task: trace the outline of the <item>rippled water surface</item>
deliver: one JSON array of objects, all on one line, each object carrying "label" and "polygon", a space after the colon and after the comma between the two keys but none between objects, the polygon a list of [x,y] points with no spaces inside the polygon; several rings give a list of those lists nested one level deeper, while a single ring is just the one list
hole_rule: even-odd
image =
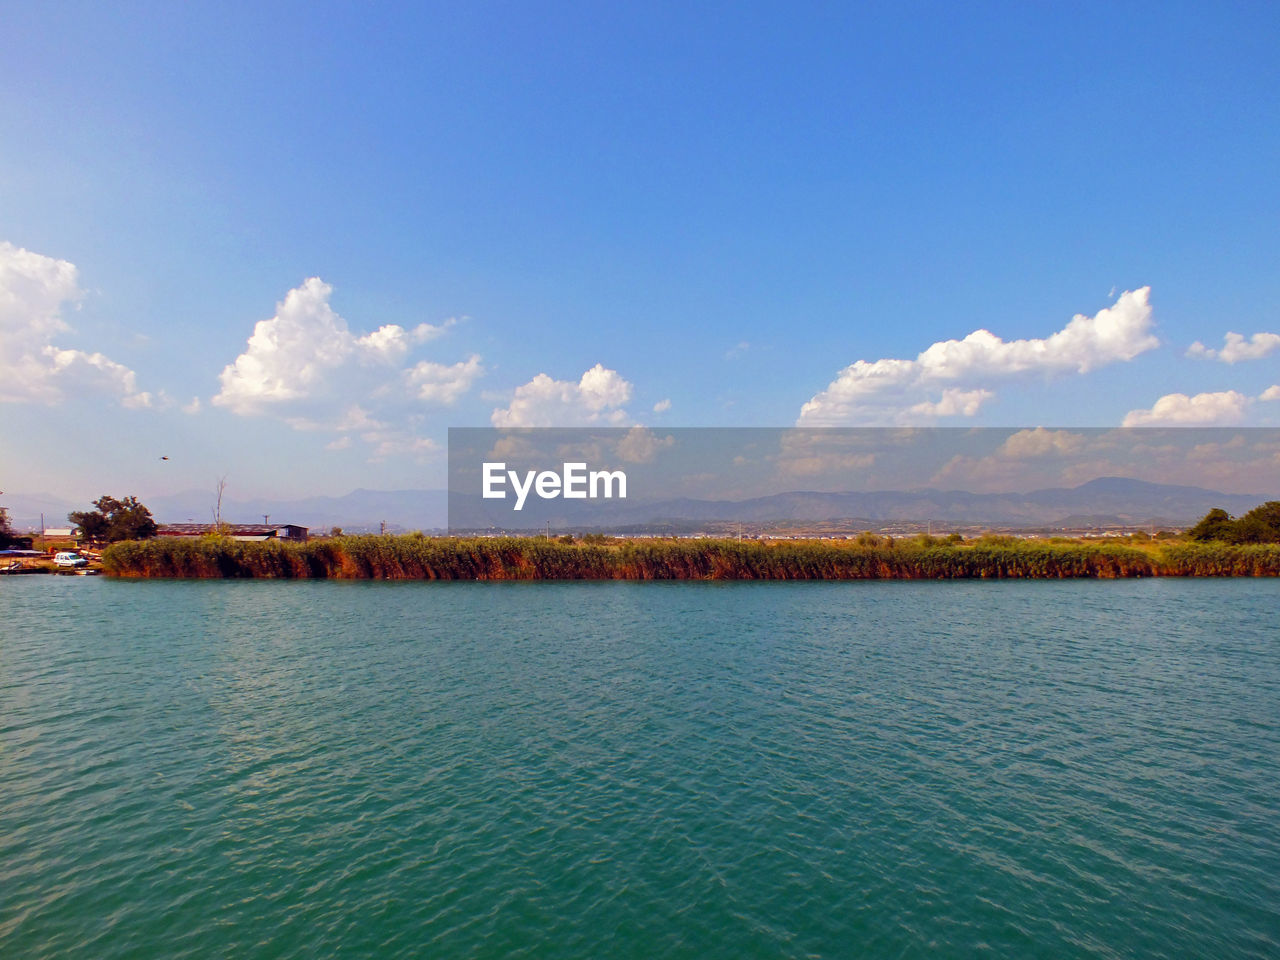
[{"label": "rippled water surface", "polygon": [[589,583],[510,584],[153,582],[31,576],[0,581],[0,957],[458,956],[619,957],[1278,957],[1280,941],[1280,585],[1273,581],[665,584]]}]

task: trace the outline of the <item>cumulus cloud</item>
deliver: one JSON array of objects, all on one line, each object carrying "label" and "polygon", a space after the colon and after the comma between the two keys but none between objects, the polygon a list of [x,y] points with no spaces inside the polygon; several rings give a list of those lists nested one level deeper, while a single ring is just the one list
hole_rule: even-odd
[{"label": "cumulus cloud", "polygon": [[653,404],[653,412],[658,413],[666,412],[671,409],[672,401],[668,398],[666,398]]},{"label": "cumulus cloud", "polygon": [[1181,425],[1211,425],[1235,423],[1242,419],[1251,400],[1237,391],[1202,393],[1191,396],[1181,393],[1168,394],[1159,398],[1151,408],[1129,411],[1121,425],[1128,427]]},{"label": "cumulus cloud", "polygon": [[1262,401],[1273,401],[1280,400],[1280,384],[1269,386],[1261,395],[1257,398]]},{"label": "cumulus cloud", "polygon": [[617,444],[616,451],[619,458],[626,463],[650,463],[661,450],[672,447],[675,442],[674,436],[668,435],[660,437],[646,428],[637,425],[631,428]]},{"label": "cumulus cloud", "polygon": [[583,374],[577,382],[556,380],[542,372],[527,383],[516,388],[510,406],[493,410],[491,421],[495,427],[559,427],[595,425],[624,426],[629,417],[623,406],[630,401],[633,386],[615,371],[598,363]]},{"label": "cumulus cloud", "polygon": [[833,382],[801,407],[799,426],[830,426],[902,422],[910,419],[943,416],[973,416],[994,393],[985,387],[986,382],[1031,374],[1082,373],[1116,362],[1127,361],[1156,346],[1148,286],[1121,294],[1113,306],[1099,311],[1095,316],[1076,315],[1064,328],[1044,338],[1007,341],[983,328],[961,339],[935,342],[913,360],[889,358],[868,362],[861,359],[842,370]]},{"label": "cumulus cloud", "polygon": [[453,319],[437,325],[423,323],[411,328],[389,323],[365,334],[355,332],[331,304],[332,286],[315,276],[288,293],[271,318],[257,322],[243,352],[221,372],[220,390],[211,402],[240,415],[275,415],[295,429],[355,434],[372,447],[375,459],[402,453],[421,454],[437,448],[414,433],[423,406],[450,406],[466,393],[485,371],[477,354],[452,364],[423,359],[411,363],[413,350],[437,338],[455,324]]},{"label": "cumulus cloud", "polygon": [[435,404],[451,405],[469,390],[472,384],[484,371],[478,355],[472,355],[468,359],[451,365],[422,361],[406,371],[405,379],[418,399]]},{"label": "cumulus cloud", "polygon": [[998,450],[998,456],[1010,460],[1020,460],[1075,455],[1082,450],[1086,442],[1085,437],[1081,434],[1065,430],[1052,430],[1040,427],[1018,431],[1008,437]]},{"label": "cumulus cloud", "polygon": [[[865,474],[875,463],[884,446],[894,446],[900,438],[899,431],[853,431],[787,430],[782,433],[777,453],[764,455],[773,462],[777,478],[785,482],[802,479],[808,484],[812,478],[823,478],[825,485],[848,489],[850,475]],[[747,461],[742,457],[742,463],[735,461],[735,465],[746,466]]]},{"label": "cumulus cloud", "polygon": [[1262,359],[1280,347],[1280,335],[1268,332],[1259,332],[1247,339],[1239,333],[1229,332],[1225,335],[1223,348],[1219,349],[1209,348],[1199,341],[1194,342],[1187,352],[1188,356],[1214,359],[1230,364],[1242,361]]},{"label": "cumulus cloud", "polygon": [[924,401],[908,408],[908,412],[926,417],[953,416],[972,416],[976,415],[982,403],[994,396],[994,392],[986,389],[965,390],[957,388],[943,389],[940,399],[936,402]]},{"label": "cumulus cloud", "polygon": [[342,385],[338,370],[348,374],[373,367],[391,365],[403,359],[411,348],[439,336],[453,321],[437,326],[422,323],[410,331],[396,324],[387,324],[370,333],[357,337],[329,302],[333,287],[314,276],[287,294],[272,318],[257,323],[243,353],[220,373],[221,390],[212,401],[239,414],[256,414],[295,401],[314,397]]},{"label": "cumulus cloud", "polygon": [[71,330],[61,315],[67,305],[77,305],[84,296],[78,285],[78,271],[72,263],[41,255],[5,242],[0,242],[0,402],[58,403],[71,391],[101,393],[118,397],[122,405],[131,408],[151,407],[157,400],[151,393],[138,390],[134,371],[102,354],[58,346],[53,341]]}]

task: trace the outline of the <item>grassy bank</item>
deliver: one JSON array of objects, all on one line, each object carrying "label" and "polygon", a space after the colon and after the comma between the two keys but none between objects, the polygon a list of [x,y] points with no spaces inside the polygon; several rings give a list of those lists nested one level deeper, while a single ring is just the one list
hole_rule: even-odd
[{"label": "grassy bank", "polygon": [[430,538],[415,534],[404,536],[352,536],[298,543],[166,538],[113,544],[102,555],[105,572],[120,577],[488,580],[587,579],[665,580],[703,580],[1107,578],[1162,576],[1280,576],[1280,545],[1170,544],[1132,545],[1070,541],[1041,542],[992,537],[959,544],[919,538],[889,542],[824,541],[638,540],[588,543],[529,538]]}]

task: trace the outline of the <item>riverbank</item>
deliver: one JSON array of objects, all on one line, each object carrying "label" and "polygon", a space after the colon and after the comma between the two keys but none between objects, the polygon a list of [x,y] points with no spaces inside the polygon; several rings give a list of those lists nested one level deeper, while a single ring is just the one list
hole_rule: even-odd
[{"label": "riverbank", "polygon": [[1027,541],[998,537],[955,543],[922,537],[896,541],[870,537],[872,542],[795,540],[739,541],[718,539],[566,541],[541,538],[438,538],[413,534],[402,536],[352,536],[300,543],[235,541],[226,539],[165,539],[117,543],[107,548],[102,559],[104,572],[115,577],[148,578],[398,579],[417,580],[847,580],[1123,578],[1165,576],[1280,576],[1280,545],[1235,545],[1182,542],[1135,545],[1081,541]]},{"label": "riverbank", "polygon": [[54,575],[95,575],[102,572],[102,564],[98,559],[88,558],[88,566],[77,568],[59,567],[51,556],[37,556],[17,558],[0,557],[0,576],[15,576],[49,574]]}]

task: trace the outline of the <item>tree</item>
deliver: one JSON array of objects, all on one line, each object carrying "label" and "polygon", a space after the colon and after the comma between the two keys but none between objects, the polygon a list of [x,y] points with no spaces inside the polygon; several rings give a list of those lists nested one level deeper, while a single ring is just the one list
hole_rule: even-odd
[{"label": "tree", "polygon": [[1192,528],[1187,533],[1191,539],[1201,541],[1222,541],[1235,544],[1280,542],[1280,501],[1268,501],[1236,519],[1232,519],[1223,509],[1214,508]]},{"label": "tree", "polygon": [[13,533],[7,508],[0,507],[0,548],[8,547],[15,539]]},{"label": "tree", "polygon": [[1191,540],[1203,541],[1224,540],[1229,539],[1234,522],[1228,513],[1220,508],[1213,508],[1194,526],[1186,533]]},{"label": "tree", "polygon": [[1233,540],[1239,543],[1263,543],[1280,541],[1280,501],[1268,501],[1245,514],[1236,521]]},{"label": "tree", "polygon": [[92,503],[97,509],[93,511],[74,511],[68,514],[68,520],[78,528],[85,539],[98,542],[113,542],[123,540],[139,540],[154,537],[158,531],[151,512],[133,496],[128,496],[120,500],[104,495]]},{"label": "tree", "polygon": [[219,534],[224,534],[228,531],[224,528],[221,512],[221,506],[227,481],[226,475],[217,478],[215,486],[216,500],[212,512],[215,532]]}]

